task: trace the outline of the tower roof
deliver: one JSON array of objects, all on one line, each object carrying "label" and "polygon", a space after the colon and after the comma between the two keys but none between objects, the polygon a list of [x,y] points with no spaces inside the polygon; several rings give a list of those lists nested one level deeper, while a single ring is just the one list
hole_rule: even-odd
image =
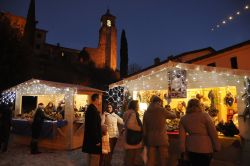
[{"label": "tower roof", "polygon": [[116,17],[115,16],[111,14],[109,9],[108,8],[106,12],[103,16],[102,14],[101,21],[105,19],[115,19]]}]

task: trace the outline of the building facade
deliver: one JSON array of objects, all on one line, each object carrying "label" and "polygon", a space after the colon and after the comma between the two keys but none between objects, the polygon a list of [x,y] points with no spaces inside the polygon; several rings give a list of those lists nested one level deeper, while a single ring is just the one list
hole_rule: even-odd
[{"label": "building facade", "polygon": [[111,15],[109,10],[107,10],[106,14],[104,14],[101,18],[101,27],[99,31],[99,39],[98,46],[97,48],[93,48],[85,47],[85,51],[89,54],[92,61],[96,63],[96,67],[101,68],[108,67],[114,70],[116,70],[117,64],[117,30],[115,25],[115,21],[116,17],[112,15]]},{"label": "building facade", "polygon": [[171,60],[185,63],[189,63],[201,65],[205,65],[215,67],[219,67],[235,69],[250,70],[250,64],[248,60],[250,55],[250,40],[244,42],[216,51],[210,47],[203,49],[184,53],[176,56]]},{"label": "building facade", "polygon": [[[60,57],[66,57],[67,55],[68,60],[72,63],[83,63],[83,61],[80,54],[81,50],[63,47],[58,43],[55,45],[46,43],[46,36],[48,31],[42,29],[36,28],[36,22],[34,25],[35,11],[35,1],[31,0],[30,6],[29,7],[29,11],[26,19],[23,17],[14,15],[8,12],[1,12],[1,17],[5,17],[9,20],[11,25],[15,28],[19,29],[24,38],[33,39],[28,41],[32,46],[34,55],[40,57],[38,56]],[[111,14],[108,9],[105,14],[101,16],[101,27],[99,31],[99,40],[97,48],[84,47],[83,49],[88,55],[90,59],[94,63],[97,68],[109,68],[115,71],[117,67],[117,31],[115,23],[116,17]],[[32,33],[32,27],[35,30]],[[33,18],[29,21],[28,18]]]}]

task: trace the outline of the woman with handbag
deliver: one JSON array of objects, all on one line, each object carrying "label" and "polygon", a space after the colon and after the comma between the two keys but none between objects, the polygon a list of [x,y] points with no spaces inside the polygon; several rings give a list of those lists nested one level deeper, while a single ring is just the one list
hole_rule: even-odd
[{"label": "woman with handbag", "polygon": [[218,140],[218,137],[217,132],[211,118],[210,117],[207,113],[202,110],[202,107],[199,100],[197,99],[191,99],[188,103],[186,114],[181,118],[179,126],[180,128],[180,149],[182,153],[182,157],[184,153],[185,153],[189,159],[190,162],[192,166],[209,166],[212,158],[212,153],[215,151],[219,151],[220,149],[220,144]]},{"label": "woman with handbag", "polygon": [[128,108],[128,110],[124,113],[123,118],[123,119],[125,123],[124,144],[125,153],[124,160],[124,165],[127,166],[142,166],[144,165],[142,157],[143,146],[142,141],[142,123],[139,117],[138,111],[139,109],[139,105],[137,100],[133,100],[129,103]]}]

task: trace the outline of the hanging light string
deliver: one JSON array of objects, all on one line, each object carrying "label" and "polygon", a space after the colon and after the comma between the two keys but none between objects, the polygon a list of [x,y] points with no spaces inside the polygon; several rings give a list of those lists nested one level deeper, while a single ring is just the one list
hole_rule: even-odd
[{"label": "hanging light string", "polygon": [[48,95],[52,98],[57,95],[64,95],[64,100],[69,100],[67,99],[71,96],[68,94],[74,93],[72,94],[77,94],[77,89],[75,88],[68,87],[60,88],[52,86],[49,86],[41,82],[39,81],[41,80],[32,80],[20,84],[7,90],[3,92],[2,93],[0,99],[0,103],[6,103],[4,104],[13,103],[17,95],[26,96],[24,95],[33,96],[39,95],[42,96]]},{"label": "hanging light string", "polygon": [[238,10],[233,13],[232,13],[226,18],[225,18],[215,25],[212,26],[211,30],[212,32],[217,30],[228,24],[234,20],[239,17],[245,12],[249,12],[250,11],[249,7],[250,7],[247,3],[247,5],[245,5],[242,9]]}]

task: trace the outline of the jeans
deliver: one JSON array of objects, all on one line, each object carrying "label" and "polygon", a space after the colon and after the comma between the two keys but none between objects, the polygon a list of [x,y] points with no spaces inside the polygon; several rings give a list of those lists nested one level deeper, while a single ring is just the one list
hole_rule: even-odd
[{"label": "jeans", "polygon": [[209,166],[212,158],[212,154],[210,153],[202,153],[188,152],[188,156],[190,161],[192,165],[193,166]]}]

